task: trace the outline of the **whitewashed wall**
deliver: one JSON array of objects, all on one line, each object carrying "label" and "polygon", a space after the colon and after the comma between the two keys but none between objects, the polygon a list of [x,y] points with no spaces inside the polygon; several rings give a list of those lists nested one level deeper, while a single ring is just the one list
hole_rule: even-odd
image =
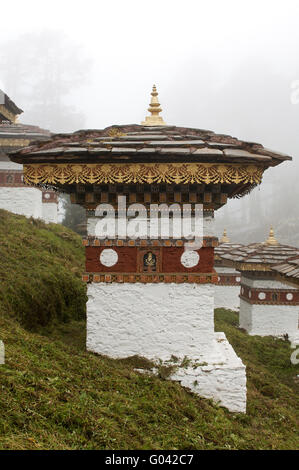
[{"label": "whitewashed wall", "polygon": [[[214,223],[214,217],[204,217],[198,225],[196,235],[200,237],[204,236],[215,236]],[[139,217],[138,221],[140,225],[138,226],[136,225],[136,231],[138,232],[138,236],[148,238],[150,238],[151,230],[151,222],[145,218]],[[99,224],[100,218],[98,217],[89,217],[87,220],[87,231],[88,235],[94,236],[98,236],[103,233],[103,232],[98,229],[102,226]],[[163,230],[167,231],[168,225],[169,223],[169,232],[166,234],[172,236],[177,233],[175,229],[175,223],[173,219],[168,220],[163,219],[159,219],[159,231],[158,236],[151,238],[160,238]],[[107,223],[110,224],[111,230],[113,230],[114,219],[107,217],[106,219],[106,223],[109,219],[111,221]],[[183,238],[183,226],[182,224],[180,236],[174,236],[174,238]],[[190,227],[194,228],[193,223],[195,222],[190,219],[188,223],[186,221],[187,227],[190,223]],[[114,236],[118,235],[116,231],[115,231]],[[116,225],[114,229],[117,230],[117,226]],[[116,215],[115,220],[118,220]]]},{"label": "whitewashed wall", "polygon": [[[233,286],[219,285],[215,285],[215,299],[214,303],[216,308],[224,308],[229,309],[235,311],[239,311],[240,301],[239,295],[240,293],[240,285]],[[231,267],[220,267],[216,266],[215,269],[217,273],[222,274],[233,274],[237,275],[241,278],[241,273],[237,271]]]},{"label": "whitewashed wall", "polygon": [[241,279],[241,283],[244,284],[249,287],[254,288],[258,288],[277,289],[281,289],[296,290],[296,287],[290,285],[279,281],[274,280],[252,279],[251,279],[243,275],[242,275]]},{"label": "whitewashed wall", "polygon": [[249,335],[270,336],[277,336],[279,337],[287,334],[291,337],[298,335],[298,328],[299,306],[285,305],[280,305],[250,304],[242,299],[240,299],[240,306],[239,321],[240,327],[248,331]]},{"label": "whitewashed wall", "polygon": [[27,217],[31,217],[38,218],[42,219],[43,215],[42,210],[42,193],[39,189],[35,188],[19,187],[0,187],[0,208],[14,213],[20,215],[24,215]]},{"label": "whitewashed wall", "polygon": [[207,355],[211,349],[214,336],[213,299],[214,287],[209,284],[200,285],[194,284],[155,284],[127,283],[123,284],[115,283],[110,284],[100,283],[88,284],[87,321],[87,349],[91,351],[117,358],[139,355],[152,359],[168,360],[172,354],[182,358],[186,355],[193,358]]},{"label": "whitewashed wall", "polygon": [[23,165],[12,162],[9,158],[5,156],[4,158],[8,158],[5,160],[1,160],[0,163],[0,170],[23,170]]},{"label": "whitewashed wall", "polygon": [[240,293],[240,285],[235,286],[215,285],[215,308],[223,308],[235,311],[239,311],[240,301],[239,295]]},{"label": "whitewashed wall", "polygon": [[[0,185],[0,209],[4,209],[19,215],[24,215],[27,217],[34,217],[43,220],[47,223],[51,222],[56,223],[58,222],[58,205],[55,203],[42,203],[42,192],[40,189],[32,187],[8,187],[10,186],[2,187]],[[0,170],[23,170],[23,165],[12,162],[7,156],[5,161],[0,161]]]},{"label": "whitewashed wall", "polygon": [[193,284],[117,284],[94,283],[88,285],[87,322],[87,350],[117,358],[124,358],[136,355],[145,357],[158,363],[162,360],[164,365],[175,364],[171,361],[172,355],[181,360],[187,358],[190,362],[188,366],[178,367],[168,379],[178,381],[184,386],[203,397],[210,398],[234,412],[246,412],[246,374],[245,367],[232,348],[223,333],[214,333],[213,302],[214,285],[208,284],[201,285]]},{"label": "whitewashed wall", "polygon": [[48,203],[48,202],[42,204],[42,219],[47,223],[58,223],[58,204],[56,203]]},{"label": "whitewashed wall", "polygon": [[237,412],[246,413],[246,369],[240,358],[236,354],[226,338],[223,332],[215,333],[215,348],[218,353],[218,359],[213,359],[213,354],[209,359],[209,364],[196,367],[196,363],[185,369],[180,367],[171,378],[179,381],[184,386],[203,397],[210,398],[224,406],[233,412]]}]

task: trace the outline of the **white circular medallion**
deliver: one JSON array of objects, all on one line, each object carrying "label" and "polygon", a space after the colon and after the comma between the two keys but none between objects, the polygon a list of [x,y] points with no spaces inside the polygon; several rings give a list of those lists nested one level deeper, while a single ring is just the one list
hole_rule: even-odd
[{"label": "white circular medallion", "polygon": [[195,267],[198,263],[200,258],[199,254],[195,251],[184,251],[184,252],[181,257],[181,263],[184,267],[189,268]]},{"label": "white circular medallion", "polygon": [[236,282],[240,282],[241,280],[241,278],[240,277],[236,277]]},{"label": "white circular medallion", "polygon": [[287,300],[289,301],[293,300],[293,294],[291,293],[287,293],[286,296]]},{"label": "white circular medallion", "polygon": [[50,194],[48,193],[44,193],[44,197],[45,199],[49,199],[50,198]]},{"label": "white circular medallion", "polygon": [[118,260],[118,255],[116,251],[112,249],[105,249],[101,252],[100,259],[101,264],[107,267],[110,267],[116,264]]},{"label": "white circular medallion", "polygon": [[261,300],[265,300],[266,296],[267,295],[263,292],[261,292],[258,294],[258,298]]}]

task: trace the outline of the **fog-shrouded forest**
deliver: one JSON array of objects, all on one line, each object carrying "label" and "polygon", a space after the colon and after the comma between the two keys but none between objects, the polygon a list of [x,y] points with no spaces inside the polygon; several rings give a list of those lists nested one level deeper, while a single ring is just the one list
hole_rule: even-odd
[{"label": "fog-shrouded forest", "polygon": [[[113,124],[140,123],[146,114],[152,84],[156,83],[165,121],[170,124],[201,128],[232,135],[241,139],[261,143],[266,147],[291,155],[293,160],[266,171],[261,185],[241,199],[232,200],[215,214],[219,237],[225,227],[231,241],[246,243],[264,241],[272,224],[277,239],[282,243],[299,246],[299,210],[297,202],[299,198],[299,3],[292,0],[284,2],[238,2],[233,0],[205,2],[188,1],[183,10],[179,1],[123,2],[104,3],[87,0],[84,4],[74,1],[70,12],[66,3],[29,1],[20,5],[18,19],[13,14],[14,4],[7,5],[6,10],[11,12],[12,22],[6,21],[0,32],[0,86],[24,112],[19,120],[27,124],[36,124],[53,132],[71,132],[84,128],[102,128]],[[34,9],[36,15],[25,15],[28,4]]]}]

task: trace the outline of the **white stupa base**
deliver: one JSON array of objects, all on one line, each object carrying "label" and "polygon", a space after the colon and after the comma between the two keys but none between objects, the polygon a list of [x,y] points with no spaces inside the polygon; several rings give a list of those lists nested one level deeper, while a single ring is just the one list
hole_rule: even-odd
[{"label": "white stupa base", "polygon": [[56,202],[50,203],[47,202],[42,204],[42,220],[46,223],[58,223],[58,205]]},{"label": "white stupa base", "polygon": [[216,332],[214,342],[214,354],[210,357],[205,365],[197,365],[197,361],[193,362],[190,367],[184,368],[180,367],[170,378],[173,380],[178,380],[181,384],[200,396],[213,399],[214,402],[218,403],[233,412],[246,413],[246,368],[229,343],[223,332]]},{"label": "white stupa base", "polygon": [[240,300],[239,296],[240,292],[240,285],[235,286],[229,285],[215,285],[215,308],[221,308],[228,309],[234,311],[239,311]]},{"label": "white stupa base", "polygon": [[[253,304],[241,298],[240,303],[239,323],[240,327],[244,329],[251,335],[268,336],[283,337],[287,334],[289,338],[295,338],[299,337],[298,323],[299,317],[299,305],[272,304]],[[242,274],[242,284],[250,288],[271,289],[275,292],[279,292],[280,289],[286,289],[292,292],[298,289],[287,284],[281,283],[280,281],[264,279],[251,279]]]},{"label": "white stupa base", "polygon": [[180,382],[184,386],[204,397],[213,399],[233,412],[246,412],[246,378],[245,367],[225,338],[224,333],[214,333],[214,286],[210,284],[172,284],[110,283],[93,283],[88,285],[87,320],[87,350],[115,358],[125,358],[136,355],[150,360],[157,364],[173,365],[175,369],[170,378]]},{"label": "white stupa base", "polygon": [[0,208],[19,215],[23,215],[29,218],[30,217],[38,218],[42,219],[42,194],[41,190],[37,188],[25,187],[0,187]]},{"label": "white stupa base", "polygon": [[[239,293],[240,295],[240,285],[227,285],[219,284],[215,286],[215,299],[214,303],[216,308],[222,308],[237,311],[239,310],[240,302]],[[214,268],[219,275],[225,275],[225,274],[229,275],[234,274],[232,275],[238,276],[238,281],[240,281],[240,273],[231,267],[218,267]]]},{"label": "white stupa base", "polygon": [[298,324],[298,305],[265,305],[251,304],[240,298],[240,308],[239,321],[240,327],[246,330],[251,335],[268,336],[283,337],[287,335],[291,338],[299,337]]},{"label": "white stupa base", "polygon": [[4,209],[18,215],[23,215],[29,218],[31,217],[42,220],[47,223],[58,223],[58,207],[57,203],[42,203],[42,192],[40,189],[31,187],[0,187],[0,209]]}]

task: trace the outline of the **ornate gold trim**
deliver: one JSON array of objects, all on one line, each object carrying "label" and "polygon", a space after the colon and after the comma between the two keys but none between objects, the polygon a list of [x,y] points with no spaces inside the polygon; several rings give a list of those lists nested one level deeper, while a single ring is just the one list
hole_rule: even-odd
[{"label": "ornate gold trim", "polygon": [[258,184],[261,182],[264,169],[263,166],[235,164],[184,163],[159,163],[105,164],[41,164],[24,164],[24,181],[28,184],[37,184],[41,183],[56,184],[90,183],[88,184],[115,183],[173,183],[178,184],[199,183],[212,184],[221,183],[236,184],[243,183]]},{"label": "ornate gold trim", "polygon": [[3,138],[5,139],[0,138],[0,148],[5,146],[5,147],[9,146],[18,147],[24,147],[29,145],[30,141],[31,140],[25,139],[15,139]]},{"label": "ornate gold trim", "polygon": [[231,264],[237,269],[241,271],[260,271],[265,272],[272,271],[270,267],[271,265],[255,263],[250,263],[242,262],[244,263],[234,262]]}]

